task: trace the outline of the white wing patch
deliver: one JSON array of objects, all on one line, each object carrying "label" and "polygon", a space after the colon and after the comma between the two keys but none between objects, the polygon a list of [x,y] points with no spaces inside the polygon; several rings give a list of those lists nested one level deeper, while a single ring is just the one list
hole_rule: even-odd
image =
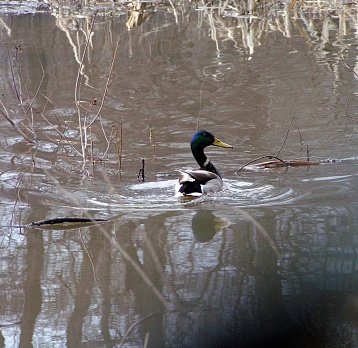
[{"label": "white wing patch", "polygon": [[[201,196],[202,194],[220,190],[223,185],[222,180],[219,176],[214,173],[208,171],[202,170],[179,170],[181,174],[176,184],[175,191],[177,196]],[[196,181],[200,181],[201,192],[194,192],[183,194],[180,190],[183,184],[193,183]]]}]

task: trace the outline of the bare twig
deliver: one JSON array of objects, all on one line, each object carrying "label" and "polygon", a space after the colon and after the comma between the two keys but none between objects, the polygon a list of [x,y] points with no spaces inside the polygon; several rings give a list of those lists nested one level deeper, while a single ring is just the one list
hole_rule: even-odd
[{"label": "bare twig", "polygon": [[307,159],[309,162],[310,157],[309,146],[307,143],[306,148],[306,153]]},{"label": "bare twig", "polygon": [[[123,144],[123,137],[122,126],[122,122],[120,125],[120,131],[118,136],[118,131],[117,129],[115,133],[116,139],[116,143],[118,159],[118,173],[120,177],[121,171],[122,158]],[[118,137],[120,138],[118,141]]]},{"label": "bare twig", "polygon": [[139,171],[138,175],[137,180],[140,181],[144,182],[145,180],[145,174],[144,170],[145,166],[145,160],[143,157],[142,161],[142,165]]},{"label": "bare twig", "polygon": [[[76,149],[70,142],[67,138],[64,133],[64,131],[60,131],[59,129],[55,128],[53,129],[60,135],[60,139],[61,140],[57,141],[54,139],[53,139],[46,134],[45,135],[47,138],[55,143],[61,142],[62,141],[61,137],[62,138],[66,141],[66,144],[70,146],[78,155],[82,156],[81,152]],[[39,116],[41,116],[45,122],[49,125],[53,127],[54,126],[43,113],[32,106],[30,106],[34,112],[35,111]]]},{"label": "bare twig", "polygon": [[111,64],[109,73],[104,90],[102,99],[101,104],[98,111],[96,115],[87,127],[89,127],[93,124],[100,114],[104,106],[104,104],[108,88],[113,70],[114,65],[116,58],[119,45],[119,42],[121,37],[119,37],[117,41]]},{"label": "bare twig", "polygon": [[[8,53],[8,57],[10,64],[10,70],[13,83],[13,85],[12,85],[15,91],[17,98],[20,103],[22,103],[22,100],[20,90],[19,92],[18,87],[22,88],[21,87],[21,85],[19,87],[18,85],[16,82],[15,76],[13,68],[13,64],[12,61],[13,57],[10,52],[10,50],[8,50],[7,55]],[[21,49],[20,45],[19,48]],[[17,45],[16,48],[18,47]],[[7,47],[7,44],[6,45]]]},{"label": "bare twig", "polygon": [[337,138],[342,136],[344,135],[341,134],[337,135],[331,138],[324,142],[320,145],[314,149],[314,150],[309,153],[310,156],[316,151],[328,143]]},{"label": "bare twig", "polygon": [[290,122],[289,123],[288,129],[287,130],[286,135],[281,145],[281,146],[278,151],[276,155],[276,156],[280,156],[279,155],[283,147],[287,140],[290,130],[292,122],[294,118],[294,114],[291,118]]},{"label": "bare twig", "polygon": [[[45,72],[39,53],[37,45],[35,45],[38,59],[42,73],[41,79],[38,86],[36,91],[35,94],[31,100],[28,92],[28,99],[29,101],[27,110],[26,111],[26,115],[30,110],[31,112],[31,128],[35,135],[34,126],[34,117],[32,110],[32,106],[38,96],[41,87],[45,77]],[[27,87],[25,84],[26,89],[27,91]]]},{"label": "bare twig", "polygon": [[102,156],[102,160],[104,160],[105,159],[110,148],[110,146],[114,137],[115,137],[115,131],[114,133],[115,127],[113,124],[111,131],[111,134],[110,132],[109,138],[105,138],[107,139],[107,147]]},{"label": "bare twig", "polygon": [[94,175],[94,162],[93,147],[93,140],[92,131],[92,127],[89,128],[90,132],[90,141],[91,153],[91,157],[92,171],[92,175]]},{"label": "bare twig", "polygon": [[302,136],[301,132],[299,128],[297,128],[299,135],[301,147],[301,150],[304,144],[304,140]]}]

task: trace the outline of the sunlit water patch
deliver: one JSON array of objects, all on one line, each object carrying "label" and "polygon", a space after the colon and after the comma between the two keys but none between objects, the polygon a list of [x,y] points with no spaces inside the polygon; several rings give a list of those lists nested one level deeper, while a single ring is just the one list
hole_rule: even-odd
[{"label": "sunlit water patch", "polygon": [[335,182],[346,181],[351,178],[357,176],[358,174],[352,174],[348,175],[339,175],[327,176],[311,178],[301,180],[304,182],[310,182],[327,181],[331,181]]}]

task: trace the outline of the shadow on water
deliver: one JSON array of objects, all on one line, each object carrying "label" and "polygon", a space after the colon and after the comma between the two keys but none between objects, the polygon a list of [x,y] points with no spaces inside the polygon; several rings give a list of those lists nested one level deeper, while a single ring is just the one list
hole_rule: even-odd
[{"label": "shadow on water", "polygon": [[[2,4],[0,19],[2,43],[0,47],[1,94],[0,187],[2,229],[0,267],[0,347],[58,346],[77,347],[271,347],[275,346],[310,347],[357,346],[358,284],[357,261],[357,199],[356,74],[356,7],[344,3],[338,8],[311,7],[316,3],[266,4],[239,1],[233,4],[174,1],[167,3],[112,4],[111,14],[100,8],[94,22],[92,5],[83,2],[81,16],[62,6],[46,8],[46,13],[17,16],[8,14],[9,3]],[[196,167],[188,145],[196,127],[208,129],[235,147],[228,153],[212,147],[205,151],[224,177],[224,190],[193,200],[179,200],[173,195],[178,169]],[[285,159],[312,159],[321,165],[280,170],[236,171],[251,160],[268,153],[278,153]],[[95,226],[55,226],[21,230],[5,227],[61,217],[109,219]],[[138,182],[138,169],[145,170],[145,182]]]}]

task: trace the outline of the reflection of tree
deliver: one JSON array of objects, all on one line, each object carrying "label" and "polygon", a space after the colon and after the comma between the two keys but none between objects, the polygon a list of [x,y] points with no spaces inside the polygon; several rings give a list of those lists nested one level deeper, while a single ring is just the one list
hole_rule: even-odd
[{"label": "reflection of tree", "polygon": [[101,305],[102,316],[101,317],[101,333],[103,337],[104,343],[105,341],[108,345],[111,341],[110,329],[111,307],[111,300],[112,296],[111,287],[111,275],[112,261],[111,244],[108,239],[103,239],[104,246],[100,253],[98,263],[96,270],[98,281],[103,297]]},{"label": "reflection of tree", "polygon": [[143,24],[154,10],[154,6],[150,3],[142,2],[133,2],[127,6],[131,6],[131,10],[126,25],[128,29],[132,29],[139,26]]},{"label": "reflection of tree", "polygon": [[94,273],[95,266],[97,265],[99,256],[104,244],[103,242],[104,236],[96,230],[92,230],[89,235],[89,240],[86,246],[86,251],[81,265],[81,269],[78,278],[78,282],[75,295],[75,305],[68,322],[67,333],[67,345],[70,347],[77,347],[81,346],[82,338],[82,334],[84,319],[87,314],[91,301],[92,294],[95,283],[95,279],[96,273]]},{"label": "reflection of tree", "polygon": [[23,287],[24,295],[24,303],[22,316],[20,326],[21,326],[21,330],[19,347],[32,347],[33,335],[36,321],[38,316],[41,311],[42,301],[41,280],[44,263],[44,242],[43,240],[42,231],[34,231],[27,234],[27,253],[26,262],[27,266],[26,275],[26,280]]},{"label": "reflection of tree", "polygon": [[357,332],[354,321],[357,314],[356,308],[350,306],[357,300],[358,279],[357,274],[357,239],[355,233],[357,222],[355,215],[356,205],[350,206],[342,206],[334,208],[318,207],[309,212],[296,206],[289,214],[287,212],[281,216],[279,230],[284,252],[281,267],[283,273],[282,280],[286,303],[290,313],[307,331],[319,335],[322,346],[328,346],[334,342],[335,346],[352,345],[357,342]]},{"label": "reflection of tree", "polygon": [[302,2],[292,1],[291,4],[286,3],[273,3],[269,1],[263,4],[255,1],[250,0],[248,1],[238,1],[233,4],[230,2],[223,3],[215,1],[200,5],[200,9],[201,21],[207,21],[211,29],[211,37],[216,43],[218,51],[220,48],[220,44],[225,40],[229,40],[233,42],[239,51],[242,47],[250,54],[253,54],[256,48],[264,43],[269,33],[276,32],[280,32],[287,37],[291,37],[293,28],[297,26],[302,36],[306,37],[307,43],[313,44],[319,38],[326,43],[329,38],[329,29],[332,25],[336,26],[338,30],[336,31],[338,40],[348,33],[347,22],[357,23],[357,7],[350,4],[334,6],[324,2]]},{"label": "reflection of tree", "polygon": [[[138,254],[138,249],[133,243],[131,234],[139,227],[133,222],[129,222],[121,227],[116,233],[117,240],[131,257],[133,261],[139,265],[145,274],[161,293],[163,292],[164,282],[164,270],[166,262],[165,253],[165,242],[167,231],[164,223],[169,214],[165,214],[148,217],[144,222],[144,231],[145,235],[142,258],[142,263]],[[152,314],[149,318],[141,323],[139,327],[140,334],[144,343],[147,336],[149,339],[147,347],[164,347],[165,337],[163,319],[165,309],[162,302],[152,293],[147,284],[133,267],[131,263],[126,262],[126,286],[128,290],[133,292],[135,296],[135,301],[134,305],[136,313],[140,313],[142,317]],[[132,233],[127,232],[132,230]]]},{"label": "reflection of tree", "polygon": [[[295,287],[288,292],[281,266],[279,266],[275,250],[268,245],[267,237],[258,232],[250,222],[238,221],[205,244],[196,244],[197,248],[185,240],[168,240],[167,248],[172,252],[167,257],[167,264],[171,265],[170,276],[173,288],[172,301],[183,312],[172,315],[172,319],[167,325],[175,326],[173,341],[183,344],[189,342],[196,347],[235,347],[239,341],[245,347],[290,345],[303,346],[318,346],[331,343],[338,339],[343,343],[347,333],[347,326],[344,334],[340,332],[342,316],[342,311],[336,310],[345,302],[339,289],[331,289],[320,281],[320,271],[309,283],[309,288],[305,283],[310,277],[310,271],[300,266],[304,278],[291,284]],[[292,229],[282,224],[283,219],[277,219],[278,215],[267,209],[264,216],[257,218],[270,234],[271,238],[280,239],[281,234]],[[175,235],[180,233],[179,222],[184,220],[182,216],[171,217]],[[291,268],[290,273],[297,274],[297,270]],[[297,234],[302,238],[303,230]],[[314,249],[310,257],[314,260]]]},{"label": "reflection of tree", "polygon": [[[251,267],[245,277],[253,277],[254,281],[253,292],[249,296],[252,300],[246,311],[240,311],[243,315],[240,319],[241,324],[240,331],[240,339],[244,342],[244,346],[252,347],[265,346],[269,347],[280,346],[313,346],[315,339],[309,331],[295,322],[293,317],[286,307],[282,287],[281,278],[277,264],[277,256],[272,248],[267,248],[267,240],[253,231],[249,236],[248,241],[251,247],[250,258],[246,260]],[[266,216],[258,221],[264,225],[266,230],[272,232],[276,231],[276,223],[275,216],[268,210]]]},{"label": "reflection of tree", "polygon": [[[69,232],[63,233],[63,239],[48,241],[45,231],[29,231],[26,235],[28,245],[26,279],[23,286],[24,302],[21,324],[20,346],[25,347],[39,334],[33,332],[35,326],[42,327],[43,321],[38,319],[42,307],[42,318],[48,319],[54,327],[62,320],[67,325],[67,345],[78,347],[86,339],[93,344],[95,331],[109,347],[122,338],[119,333],[114,337],[113,330],[122,334],[133,327],[123,344],[141,345],[146,342],[147,347],[159,347],[174,343],[178,346],[207,347],[235,347],[239,341],[244,346],[277,346],[281,344],[303,346],[329,346],[333,343],[355,342],[356,329],[349,324],[357,317],[356,237],[353,233],[357,218],[345,221],[345,209],[336,217],[337,212],[318,210],[309,215],[299,211],[291,212],[261,208],[257,221],[264,226],[271,238],[275,238],[284,257],[277,264],[277,254],[268,241],[252,224],[229,211],[211,211],[212,215],[203,213],[202,218],[207,217],[204,227],[216,221],[211,216],[223,216],[231,224],[203,244],[194,240],[191,229],[197,210],[143,214],[139,220],[128,218],[116,226],[115,239],[163,295],[170,305],[166,308],[131,263],[114,249],[114,245],[93,227],[87,231],[81,251],[77,235],[73,238]],[[54,295],[42,295],[41,288],[46,286],[51,276],[61,270],[63,284],[72,284],[60,291],[68,296],[59,299]],[[61,244],[71,243],[74,257],[72,261],[59,256],[64,250],[58,249],[58,254],[50,254]],[[44,238],[49,255],[44,267]],[[56,304],[62,307],[56,312],[50,308]],[[60,269],[54,265],[61,260]],[[295,219],[295,212],[299,216],[304,219]],[[101,318],[94,323],[92,317]]]},{"label": "reflection of tree", "polygon": [[[286,37],[290,37],[294,27],[298,28],[302,36],[312,43],[319,37],[325,42],[329,37],[328,32],[333,25],[337,30],[337,40],[341,38],[354,28],[357,21],[357,9],[354,3],[345,2],[309,1],[276,2],[272,1],[260,2],[252,0],[224,1],[196,1],[191,3],[186,1],[174,1],[169,1],[170,5],[163,3],[156,3],[143,1],[137,2],[131,2],[123,5],[119,2],[115,6],[118,12],[128,11],[126,27],[132,29],[143,24],[155,9],[162,14],[167,14],[167,22],[173,21],[173,16],[177,24],[185,17],[193,21],[194,13],[199,13],[196,26],[200,27],[204,23],[208,23],[211,29],[210,36],[216,43],[216,48],[220,51],[220,42],[227,40],[233,41],[236,47],[242,46],[250,54],[254,53],[255,49],[263,43],[268,34],[275,31],[280,32]],[[60,27],[67,31],[67,28],[79,28],[80,19],[75,21],[71,18],[66,23],[65,18],[70,18],[66,12],[61,10],[55,13],[58,19]],[[110,12],[114,9],[112,5],[107,7]]]},{"label": "reflection of tree", "polygon": [[[194,23],[197,31],[207,30],[209,25],[211,39],[215,41],[218,53],[224,49],[227,41],[232,41],[240,54],[244,51],[248,54],[252,55],[257,47],[264,44],[269,44],[269,33],[279,32],[287,37],[291,37],[293,28],[297,29],[309,45],[319,47],[315,52],[322,56],[326,54],[325,46],[329,41],[342,48],[346,48],[343,37],[354,33],[354,29],[357,22],[357,7],[347,4],[335,7],[312,1],[308,3],[294,1],[289,5],[268,2],[263,4],[252,1],[223,2],[211,1],[195,4],[197,11],[192,11],[192,5],[183,3],[172,3],[172,7],[154,5],[148,2],[134,2],[126,6],[129,10],[129,18],[127,22],[127,28],[132,28],[143,24],[156,8],[156,16],[152,16],[156,27],[164,26],[172,23],[174,15],[176,24],[182,25],[185,31],[191,32],[190,23]],[[96,36],[102,35],[98,40],[100,46],[96,43],[96,39],[89,38],[94,34],[88,32],[90,17],[73,19],[60,11],[56,16],[56,22],[58,27],[63,30],[73,50],[76,61],[80,64],[81,55],[85,42],[90,39],[90,51],[81,71],[86,80],[86,84],[91,85],[90,75],[95,76],[101,70],[109,67],[106,63],[114,52],[116,40],[113,39],[113,31],[125,34],[125,26],[112,28],[112,20],[103,33],[95,32]],[[139,35],[138,43],[128,41],[130,54],[132,56],[132,48],[148,52],[154,49],[158,39],[157,30],[143,28],[141,32],[131,31],[131,37]],[[98,58],[97,52],[101,53],[102,57]],[[332,39],[332,32],[336,37]],[[158,13],[161,17],[158,22]],[[337,30],[330,31],[332,27]]]}]

